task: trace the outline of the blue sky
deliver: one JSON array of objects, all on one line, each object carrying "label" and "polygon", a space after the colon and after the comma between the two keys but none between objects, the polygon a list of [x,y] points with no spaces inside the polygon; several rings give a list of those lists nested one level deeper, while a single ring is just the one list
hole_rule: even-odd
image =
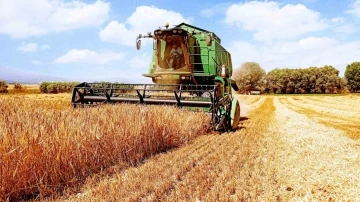
[{"label": "blue sky", "polygon": [[256,61],[267,71],[276,68],[300,68],[314,66],[332,65],[341,71],[339,76],[343,76],[346,65],[355,61],[360,61],[360,0],[300,0],[260,1],[228,1],[214,0],[204,1],[138,0],[128,1],[82,0],[78,1],[66,0],[0,0],[0,77],[2,69],[12,69],[18,72],[57,76],[70,80],[84,81],[91,80],[114,80],[136,82],[147,82],[150,81],[140,75],[147,72],[152,48],[149,41],[143,41],[142,49],[138,52],[135,47],[135,38],[140,33],[144,34],[168,23],[174,25],[184,22],[215,32],[222,40],[222,44],[232,54],[233,68],[238,68],[243,62]]}]

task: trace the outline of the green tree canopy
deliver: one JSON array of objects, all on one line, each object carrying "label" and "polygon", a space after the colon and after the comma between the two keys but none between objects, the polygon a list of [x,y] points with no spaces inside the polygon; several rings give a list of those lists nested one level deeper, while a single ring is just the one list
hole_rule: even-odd
[{"label": "green tree canopy", "polygon": [[254,90],[260,90],[262,86],[262,82],[264,77],[266,74],[265,70],[262,69],[258,63],[254,62],[246,62],[241,65],[240,68],[236,69],[235,70],[233,74],[233,79],[235,80],[239,87],[239,92],[243,93],[242,92]]},{"label": "green tree canopy", "polygon": [[343,87],[343,83],[338,75],[339,71],[335,68],[331,66],[325,66],[323,67],[311,67],[303,69],[275,69],[269,72],[266,76],[266,89],[275,93],[333,93],[337,93],[342,91]]},{"label": "green tree canopy", "polygon": [[71,92],[72,88],[80,83],[76,82],[42,82],[40,85],[39,90],[40,88],[40,92],[45,93],[56,93]]},{"label": "green tree canopy", "polygon": [[354,62],[354,63],[347,65],[345,73],[345,77],[347,80],[347,82],[350,92],[354,92],[358,90],[360,90],[360,62]]}]

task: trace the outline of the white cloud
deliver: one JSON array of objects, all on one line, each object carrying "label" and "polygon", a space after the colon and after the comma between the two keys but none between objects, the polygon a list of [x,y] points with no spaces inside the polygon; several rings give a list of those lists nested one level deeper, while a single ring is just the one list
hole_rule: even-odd
[{"label": "white cloud", "polygon": [[225,22],[232,25],[235,25],[246,30],[255,32],[254,34],[254,38],[259,41],[279,40],[296,39],[302,35],[313,32],[324,30],[327,26],[326,20],[320,18],[320,14],[318,12],[311,10],[300,4],[295,5],[289,4],[283,5],[279,3],[271,1],[266,1],[262,2],[258,1],[245,2],[247,3],[234,4],[227,9]]},{"label": "white cloud", "polygon": [[130,67],[140,69],[146,69],[146,71],[149,66],[151,61],[151,57],[146,53],[145,53],[140,56],[136,56],[131,59],[128,63],[129,63]]},{"label": "white cloud", "polygon": [[336,17],[329,20],[328,19],[328,24],[332,29],[334,32],[344,34],[351,34],[355,32],[356,32],[357,29],[355,25],[350,22],[346,22],[349,21],[343,17]]},{"label": "white cloud", "polygon": [[123,60],[124,57],[124,53],[104,52],[100,53],[86,49],[82,49],[80,50],[76,49],[72,49],[62,56],[57,58],[54,62],[55,63],[61,64],[78,63],[99,64],[107,64],[114,61],[119,61]]},{"label": "white cloud", "polygon": [[55,31],[62,31],[79,28],[97,26],[103,24],[108,18],[110,8],[110,4],[101,0],[98,0],[91,4],[84,3],[80,1],[49,0],[33,0],[29,1],[19,0],[2,0],[0,8],[0,33],[7,34],[14,38],[23,38],[40,35]]},{"label": "white cloud", "polygon": [[18,50],[22,52],[36,52],[38,48],[38,44],[36,43],[30,43],[26,44],[22,44],[22,45],[18,47]]},{"label": "white cloud", "polygon": [[[135,46],[135,41],[136,37],[140,34],[144,34],[148,32],[152,32],[160,26],[164,26],[166,22],[172,25],[176,25],[182,22],[188,22],[192,20],[190,18],[186,19],[179,13],[162,9],[152,6],[138,6],[133,14],[124,22],[120,23],[117,21],[113,21],[108,24],[104,29],[100,31],[99,36],[101,40],[108,42],[118,43],[124,45],[131,46]],[[146,43],[146,39],[144,42]]]},{"label": "white cloud", "polygon": [[34,65],[40,65],[41,63],[41,62],[37,60],[33,60],[30,62]]},{"label": "white cloud", "polygon": [[351,9],[346,12],[347,13],[352,14],[358,17],[360,17],[360,0],[354,0],[351,6]]},{"label": "white cloud", "polygon": [[46,44],[44,45],[43,45],[39,48],[42,50],[46,50],[50,48],[50,46]]},{"label": "white cloud", "polygon": [[[135,48],[135,40],[139,33],[136,31],[132,30],[128,30],[125,26],[125,25],[116,21],[111,21],[99,34],[101,40],[103,41],[117,43],[124,45],[130,46],[134,46]],[[134,40],[129,40],[132,39]]]},{"label": "white cloud", "polygon": [[347,64],[358,61],[360,57],[360,41],[345,43],[340,42],[331,38],[325,37],[310,37],[293,42],[284,42],[271,45],[256,45],[242,41],[235,41],[229,49],[228,49],[232,55],[233,68],[238,68],[243,62],[254,61],[259,63],[264,69],[268,71],[275,68],[305,68],[311,66],[333,65],[340,70],[340,76],[343,76],[344,70]]}]

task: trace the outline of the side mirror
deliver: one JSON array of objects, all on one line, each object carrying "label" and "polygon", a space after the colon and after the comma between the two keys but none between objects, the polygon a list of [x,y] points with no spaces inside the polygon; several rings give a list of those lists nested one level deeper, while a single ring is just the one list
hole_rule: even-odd
[{"label": "side mirror", "polygon": [[206,39],[205,41],[207,46],[211,46],[212,44],[212,38],[209,34],[208,36],[207,34]]},{"label": "side mirror", "polygon": [[136,45],[137,50],[140,50],[141,44],[141,40],[137,40]]}]

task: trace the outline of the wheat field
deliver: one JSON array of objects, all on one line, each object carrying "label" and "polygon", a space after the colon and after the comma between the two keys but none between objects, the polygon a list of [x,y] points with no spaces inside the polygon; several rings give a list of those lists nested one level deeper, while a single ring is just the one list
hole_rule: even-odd
[{"label": "wheat field", "polygon": [[2,164],[1,173],[0,199],[14,201],[19,199],[49,201],[358,201],[360,196],[360,146],[359,142],[360,96],[252,96],[236,95],[241,104],[242,120],[237,131],[219,134],[209,130],[209,117],[204,114],[189,112],[173,108],[149,106],[119,105],[77,110],[70,109],[66,99],[31,95],[33,97],[0,97],[0,110],[6,114],[0,118],[1,141],[0,146]]},{"label": "wheat field", "polygon": [[209,117],[204,114],[180,110],[173,107],[155,106],[117,105],[83,109],[74,109],[70,107],[68,101],[60,100],[40,100],[8,98],[0,100],[0,110],[3,114],[0,118],[0,158],[2,163],[0,174],[1,178],[0,185],[0,199],[7,200],[15,200],[50,196],[63,191],[66,187],[76,187],[83,182],[92,174],[100,173],[112,166],[122,165],[135,166],[147,157],[179,146],[193,139],[199,135],[209,133]]}]

